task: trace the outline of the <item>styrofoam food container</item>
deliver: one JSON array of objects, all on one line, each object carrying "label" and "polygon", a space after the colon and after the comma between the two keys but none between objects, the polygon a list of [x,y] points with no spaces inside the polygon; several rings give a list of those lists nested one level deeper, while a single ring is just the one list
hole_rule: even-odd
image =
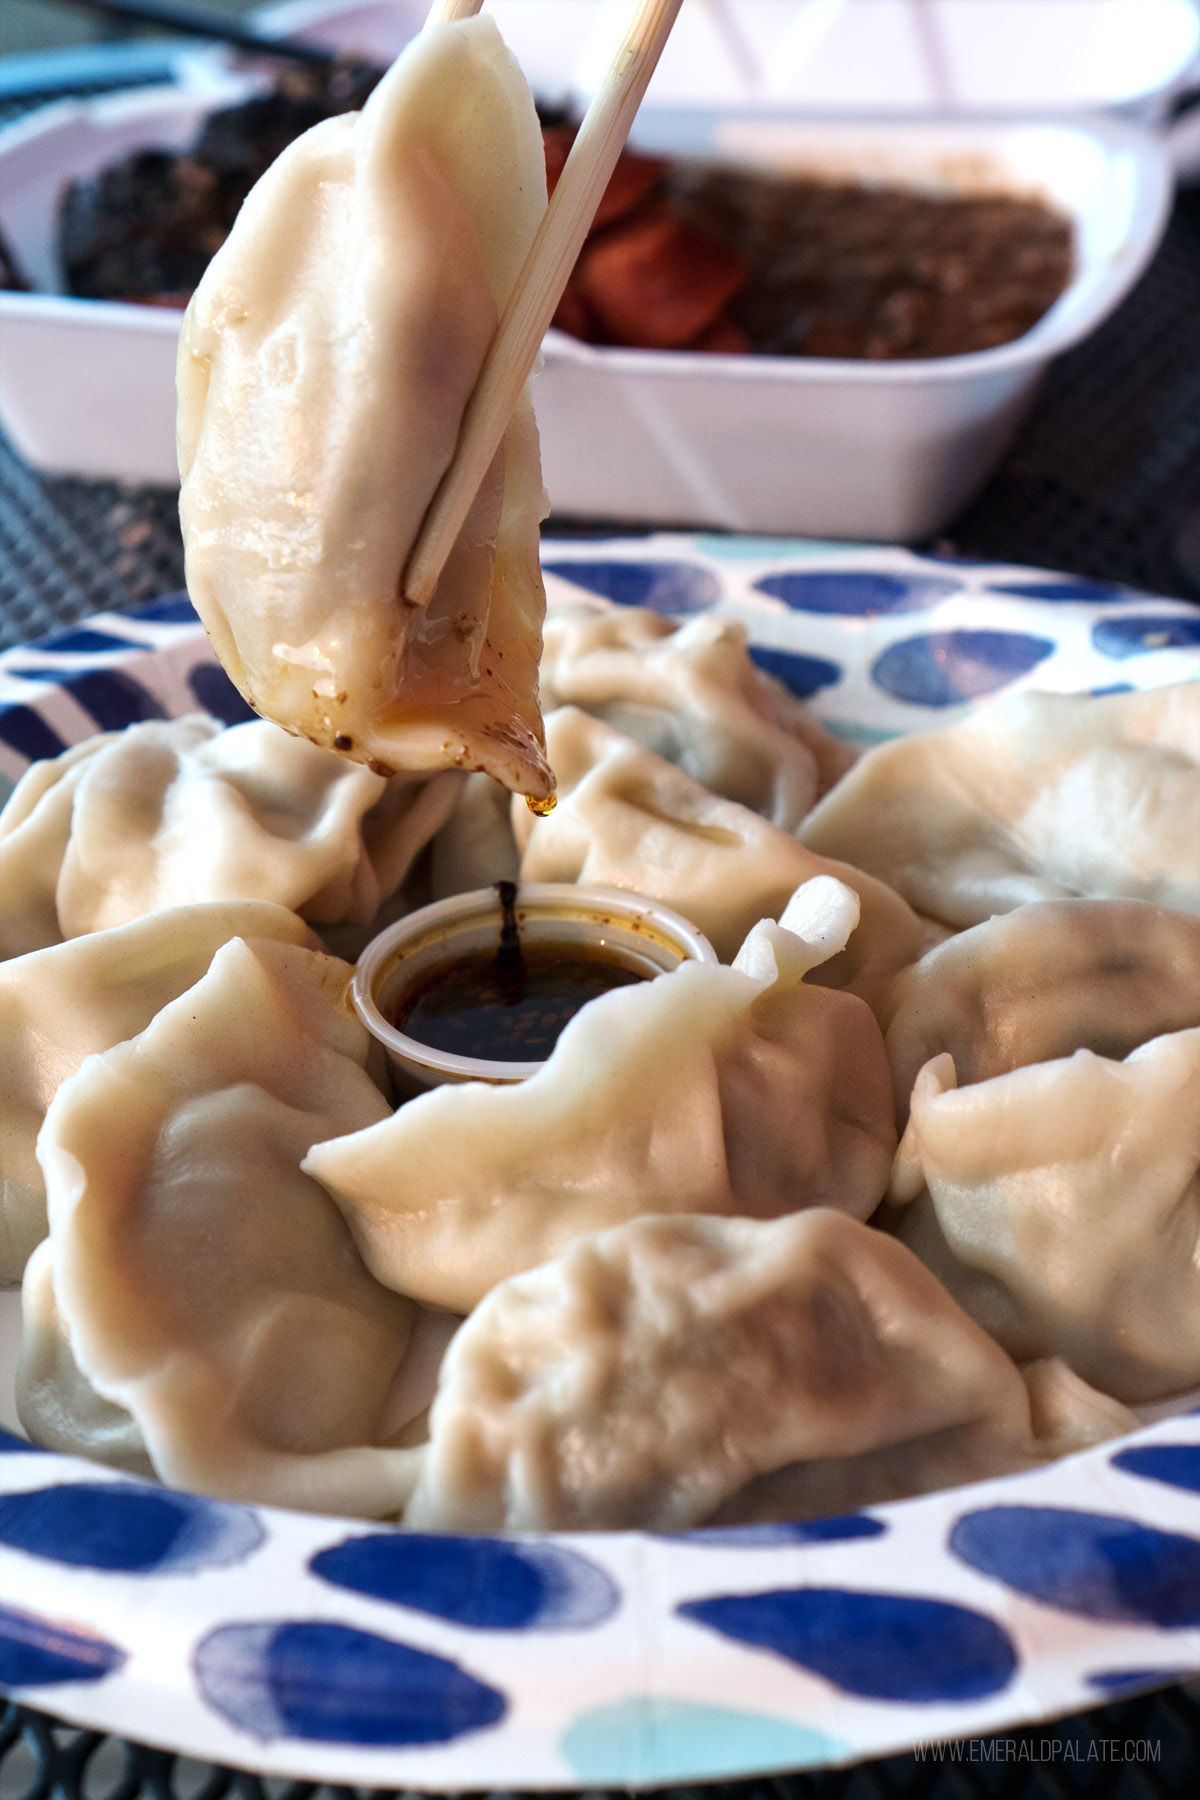
[{"label": "styrofoam food container", "polygon": [[[1108,118],[1051,120],[809,120],[673,109],[643,113],[633,136],[640,146],[788,171],[906,182],[955,191],[1002,190],[1040,195],[1072,217],[1077,241],[1077,268],[1069,287],[1033,330],[1011,344],[961,357],[887,362],[596,349],[551,331],[535,393],[548,491],[558,513],[884,540],[916,538],[939,528],[967,501],[1005,450],[1050,359],[1099,325],[1131,287],[1160,241],[1173,188],[1168,157],[1156,134],[1137,122]],[[174,483],[174,364],[180,314],[172,310],[69,298],[46,292],[0,295],[0,419],[27,460],[51,472]],[[170,88],[53,107],[0,135],[0,227],[39,288],[56,287],[52,196],[60,185],[140,146],[189,142],[214,94]]]},{"label": "styrofoam food container", "polygon": [[[1200,52],[1200,9],[1194,0],[685,0],[646,96],[650,105],[786,106],[805,113],[856,110],[907,113],[955,107],[993,111],[1119,108],[1157,117]],[[580,101],[594,91],[633,12],[633,0],[487,0],[487,12],[494,17],[538,93]],[[300,33],[382,57],[392,55],[424,18],[429,0],[293,0],[257,11],[256,20],[263,30]]]},{"label": "styrofoam food container", "polygon": [[676,111],[641,115],[633,137],[642,148],[690,152],[788,173],[806,173],[967,193],[997,190],[1042,198],[1068,215],[1074,226],[1077,267],[1066,290],[1032,330],[1008,344],[962,356],[897,361],[729,356],[594,348],[550,332],[536,399],[548,484],[556,509],[628,520],[650,517],[743,530],[894,540],[921,537],[945,524],[982,484],[1015,432],[1051,359],[1095,329],[1132,287],[1162,239],[1174,185],[1162,141],[1137,123],[1104,118],[1039,121],[944,119],[898,124],[877,120],[798,120]]}]

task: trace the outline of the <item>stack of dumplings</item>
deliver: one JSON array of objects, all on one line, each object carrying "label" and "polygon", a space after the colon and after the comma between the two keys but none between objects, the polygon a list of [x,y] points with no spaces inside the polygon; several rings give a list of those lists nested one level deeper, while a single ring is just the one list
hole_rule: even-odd
[{"label": "stack of dumplings", "polygon": [[[203,1493],[439,1529],[686,1528],[828,1514],[1033,1466],[1136,1427],[1136,1407],[1170,1405],[1200,1385],[1200,685],[1097,698],[1029,694],[988,704],[948,729],[853,756],[750,660],[740,626],[586,602],[551,607],[541,690],[560,806],[540,820],[488,772],[376,773],[264,721],[224,729],[202,717],[130,726],[30,768],[0,816],[0,1280],[24,1284],[19,1416],[37,1442]],[[396,1107],[381,1060],[347,1000],[353,955],[382,922],[430,899],[503,879],[602,881],[667,901],[708,934],[721,958],[601,995],[575,1015],[539,1072],[516,1086],[445,1085]]]}]

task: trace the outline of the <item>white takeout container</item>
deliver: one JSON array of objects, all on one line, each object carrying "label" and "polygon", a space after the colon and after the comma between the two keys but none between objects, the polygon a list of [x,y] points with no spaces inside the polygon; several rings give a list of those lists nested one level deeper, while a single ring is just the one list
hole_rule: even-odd
[{"label": "white takeout container", "polygon": [[[1195,0],[685,0],[647,91],[650,106],[784,106],[807,113],[855,109],[907,114],[950,108],[1017,111],[1115,108],[1158,117],[1200,52],[1200,9]],[[633,0],[487,0],[487,5],[538,94],[583,102],[598,85],[633,12]],[[291,0],[256,12],[261,30],[304,35],[385,58],[423,21],[429,0]]]},{"label": "white takeout container", "polygon": [[[1041,196],[1071,217],[1077,246],[1075,274],[1066,291],[1032,330],[1010,344],[964,356],[889,362],[739,356],[594,348],[551,330],[535,392],[547,488],[557,513],[890,541],[920,537],[943,526],[981,485],[1013,436],[1051,358],[1095,329],[1131,288],[1162,238],[1172,190],[1169,158],[1150,128],[1123,120],[817,120],[673,110],[643,114],[633,136],[639,146],[777,169],[907,183],[956,192],[998,190]],[[34,465],[57,473],[174,483],[174,364],[180,316],[175,310],[35,294],[0,294],[0,418],[19,450]],[[39,288],[56,285],[52,197],[60,185],[140,146],[188,142],[213,95],[158,89],[97,101],[58,105],[0,135],[0,227]]]}]

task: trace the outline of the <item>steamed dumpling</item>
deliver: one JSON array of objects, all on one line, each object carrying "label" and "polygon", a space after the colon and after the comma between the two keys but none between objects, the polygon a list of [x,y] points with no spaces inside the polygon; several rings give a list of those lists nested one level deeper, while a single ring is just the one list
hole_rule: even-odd
[{"label": "steamed dumpling", "polygon": [[[786,1471],[804,1497],[792,1517],[834,1511],[1031,1465],[1050,1453],[1036,1438],[1029,1391],[1018,1370],[901,1245],[844,1215],[820,1209],[776,1219],[647,1216],[572,1243],[555,1261],[495,1287],[465,1323],[447,1352],[430,1418],[430,1441],[404,1521],[414,1527],[453,1530],[623,1528],[678,1530],[704,1524],[728,1506],[741,1519],[768,1505],[755,1480]],[[1110,1435],[1137,1422],[1117,1407],[1100,1426],[1087,1405],[1091,1435]]]},{"label": "steamed dumpling", "polygon": [[[1018,1366],[1028,1408],[1023,1408],[1011,1389],[1011,1410],[998,1420],[974,1421],[853,1454],[797,1462],[752,1481],[706,1521],[711,1525],[773,1522],[830,1515],[1022,1471],[1124,1435],[1139,1428],[1138,1414],[1080,1379],[1061,1359],[1050,1358]],[[949,1298],[942,1289],[939,1304],[946,1306]]]},{"label": "steamed dumpling", "polygon": [[22,1285],[22,1330],[16,1385],[24,1421],[32,1427],[39,1447],[61,1454],[88,1458],[142,1477],[154,1479],[155,1471],[135,1421],[125,1409],[99,1395],[78,1369],[57,1303],[53,1282],[52,1249],[45,1239],[30,1256]]},{"label": "steamed dumpling", "polygon": [[429,864],[429,887],[432,900],[519,878],[520,857],[510,816],[512,808],[508,791],[486,773],[472,773],[466,777],[451,813],[431,842]]},{"label": "steamed dumpling", "polygon": [[919,911],[955,927],[970,926],[1027,902],[1075,897],[1138,899],[1193,913],[1200,913],[1200,681],[1101,696],[1026,692],[989,702],[952,727],[879,746],[866,754],[804,822],[799,835],[815,851],[852,862],[895,887]]},{"label": "steamed dumpling", "polygon": [[1062,1058],[1082,1047],[1117,1060],[1153,1037],[1200,1024],[1200,918],[1141,902],[1071,900],[1028,904],[948,939],[898,976],[882,1019],[900,1121],[906,1119],[912,1086],[923,1064],[943,1051],[951,1053],[960,1082],[966,1086],[1025,1065]]},{"label": "steamed dumpling", "polygon": [[[412,1303],[378,1285],[363,1267],[336,1206],[298,1166],[311,1141],[365,1127],[388,1115],[388,1104],[362,1068],[368,1040],[345,999],[350,969],[334,959],[296,946],[235,940],[220,949],[204,979],[161,1012],[138,1038],[91,1059],[58,1090],[37,1144],[47,1188],[53,1294],[74,1367],[88,1388],[132,1417],[156,1472],[165,1481],[199,1492],[338,1513],[386,1516],[399,1511],[411,1483],[409,1452],[388,1447],[391,1390],[405,1359],[413,1315]],[[18,1395],[22,1422],[36,1440],[47,1412],[47,1386],[33,1377],[43,1355]],[[63,1432],[61,1390],[53,1429]]]},{"label": "steamed dumpling", "polygon": [[514,806],[513,819],[521,854],[520,875],[524,881],[575,881],[621,887],[659,900],[688,917],[708,938],[724,961],[732,958],[751,927],[763,917],[778,917],[794,889],[813,876],[826,873],[849,885],[860,896],[862,918],[846,954],[826,965],[816,978],[822,985],[845,987],[874,1003],[900,968],[912,962],[929,943],[929,931],[895,892],[857,869],[819,857],[748,808],[712,794],[695,779],[601,721],[571,706],[548,715],[546,739],[559,782],[559,801],[553,814],[537,820]]},{"label": "steamed dumpling", "polygon": [[[128,922],[164,908],[198,902],[252,899],[275,901],[317,922],[368,921],[403,879],[414,857],[449,813],[457,793],[458,776],[385,779],[260,720],[226,728],[199,713],[168,721],[150,721],[90,740],[82,757],[73,752],[28,772],[8,803],[20,811],[9,842],[25,851],[30,889],[24,911],[52,943]],[[40,855],[29,839],[41,832]]]},{"label": "steamed dumpling", "polygon": [[61,941],[63,936],[56,908],[57,882],[71,830],[75,792],[88,760],[111,740],[111,734],[100,734],[66,751],[59,758],[41,760],[29,766],[0,812],[0,962]]},{"label": "steamed dumpling", "polygon": [[33,952],[0,965],[0,1285],[18,1281],[29,1254],[46,1233],[46,1199],[34,1148],[45,1112],[59,1085],[88,1057],[138,1034],[165,1005],[193,986],[205,972],[219,947],[239,934],[295,944],[314,943],[311,932],[293,912],[265,902],[245,901],[174,908],[128,924]]},{"label": "steamed dumpling", "polygon": [[651,981],[611,991],[588,1004],[568,1023],[545,1066],[521,1084],[449,1084],[420,1095],[379,1126],[314,1147],[303,1164],[338,1199],[372,1272],[391,1287],[427,1302],[466,1312],[499,1280],[550,1258],[574,1237],[649,1212],[741,1213],[766,1217],[812,1205],[834,1206],[863,1219],[875,1208],[888,1179],[895,1132],[886,1059],[875,1018],[858,998],[805,984],[806,971],[841,949],[857,918],[858,898],[844,885],[825,876],[801,888],[779,923],[763,922],[751,933],[734,967],[687,963]]},{"label": "steamed dumpling", "polygon": [[534,103],[518,66],[487,16],[423,30],[381,82],[361,112],[320,123],[283,152],[253,190],[196,291],[183,324],[178,367],[178,443],[187,586],[225,668],[255,709],[293,731],[378,770],[484,768],[509,787],[542,797],[553,791],[536,697],[543,598],[537,535],[545,507],[533,410],[526,390],[431,600],[421,608],[401,599],[399,583],[419,526],[454,450],[464,406],[546,205],[544,154]]},{"label": "steamed dumpling", "polygon": [[1070,1058],[1023,1067],[960,1089],[949,1053],[934,1057],[918,1076],[888,1198],[901,1208],[895,1229],[973,1317],[1019,1360],[1059,1355],[1087,1382],[1127,1402],[1153,1401],[1200,1383],[1200,1028],[1153,1038],[1119,1062],[1080,1049]]},{"label": "steamed dumpling", "polygon": [[830,736],[780,684],[761,672],[750,658],[744,624],[706,615],[679,624],[645,608],[555,607],[547,614],[541,670],[541,699],[544,710],[573,704],[639,742],[712,791],[760,813],[783,830],[792,832],[814,803],[853,762],[855,753]]}]

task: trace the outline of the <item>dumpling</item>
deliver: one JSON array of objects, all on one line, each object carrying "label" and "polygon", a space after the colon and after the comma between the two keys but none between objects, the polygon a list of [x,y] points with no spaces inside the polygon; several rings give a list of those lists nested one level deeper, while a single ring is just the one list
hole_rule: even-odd
[{"label": "dumpling", "polygon": [[[1014,1364],[960,1309],[912,1255],[885,1235],[836,1212],[818,1209],[781,1218],[645,1217],[576,1241],[554,1261],[495,1287],[464,1324],[447,1352],[430,1418],[430,1440],[404,1522],[422,1529],[688,1529],[723,1515],[756,1516],[755,1480],[786,1470],[802,1494],[800,1516],[841,1509],[1031,1465],[1052,1452],[1036,1440],[1029,1390]],[[1094,1436],[1134,1427],[1133,1417],[1114,1407]],[[1059,1417],[1055,1449],[1065,1440]]]},{"label": "dumpling", "polygon": [[1116,1060],[1155,1036],[1200,1025],[1200,918],[1141,902],[1071,900],[1028,904],[954,936],[898,976],[882,1017],[900,1123],[907,1118],[909,1098],[919,1069],[939,1052],[951,1053],[960,1083],[967,1086],[1025,1065],[1062,1058],[1083,1047]]},{"label": "dumpling", "polygon": [[[1026,1393],[1027,1412],[1011,1390],[1010,1406],[999,1419],[977,1420],[854,1454],[798,1462],[753,1480],[705,1522],[711,1525],[762,1523],[830,1515],[1022,1471],[1124,1435],[1139,1428],[1139,1415],[1081,1380],[1061,1359],[1045,1359],[1017,1368]],[[942,1290],[941,1305],[949,1300]]]},{"label": "dumpling", "polygon": [[506,880],[519,879],[520,859],[510,815],[512,810],[509,792],[487,774],[473,773],[466,777],[451,813],[431,842],[429,866],[430,898],[439,899],[458,893],[472,891]]},{"label": "dumpling", "polygon": [[574,707],[563,707],[547,717],[547,743],[559,782],[559,801],[552,815],[536,819],[514,806],[513,821],[521,853],[520,876],[524,881],[578,881],[620,887],[657,899],[687,916],[708,938],[723,960],[731,960],[750,928],[762,917],[778,917],[795,887],[821,872],[835,876],[858,893],[863,915],[846,954],[825,966],[816,978],[822,985],[845,987],[873,1002],[886,990],[897,971],[918,957],[930,941],[928,929],[894,891],[857,869],[819,857],[746,807],[712,794],[698,782],[610,726]]},{"label": "dumpling", "polygon": [[[362,1068],[368,1040],[345,999],[350,969],[334,959],[291,945],[234,940],[219,951],[201,982],[163,1010],[138,1038],[91,1059],[58,1090],[37,1145],[47,1188],[53,1295],[80,1381],[132,1417],[158,1476],[174,1485],[218,1496],[364,1516],[395,1515],[411,1486],[410,1453],[385,1444],[391,1389],[405,1361],[414,1307],[366,1273],[337,1208],[298,1165],[312,1140],[362,1128],[388,1114],[388,1104]],[[17,1394],[22,1423],[37,1440],[49,1405],[46,1384],[30,1380]],[[61,1391],[53,1428],[63,1431]]]},{"label": "dumpling", "polygon": [[87,762],[114,734],[100,734],[52,759],[35,762],[22,776],[0,812],[0,962],[62,940],[56,906],[57,882],[71,829],[75,792]]},{"label": "dumpling", "polygon": [[[199,713],[168,721],[148,721],[93,740],[83,758],[72,752],[24,777],[37,783],[29,806],[22,781],[9,803],[24,808],[8,842],[26,850],[29,887],[37,883],[37,905],[25,901],[25,918],[37,917],[43,935],[55,921],[52,942],[115,926],[164,908],[203,901],[258,899],[276,901],[317,922],[368,921],[402,880],[414,857],[451,811],[460,777],[385,779],[260,720],[226,728]],[[41,853],[29,839],[41,832]]]},{"label": "dumpling", "polygon": [[534,417],[527,390],[432,597],[422,608],[401,598],[400,581],[421,521],[453,453],[465,404],[546,205],[544,154],[534,103],[518,66],[487,16],[429,28],[414,39],[360,112],[320,123],[283,152],[253,190],[195,293],[184,322],[178,364],[178,443],[187,587],[227,671],[256,710],[315,742],[378,770],[484,768],[507,786],[543,798],[553,791],[536,696],[543,599],[537,537],[545,506]]},{"label": "dumpling", "polygon": [[955,927],[970,926],[1025,903],[1076,896],[1143,900],[1193,913],[1200,912],[1200,681],[1101,696],[1026,692],[992,701],[951,727],[885,744],[869,751],[805,820],[799,835],[812,850],[854,863],[895,887],[919,911]]},{"label": "dumpling", "polygon": [[1132,1404],[1183,1392],[1200,1379],[1200,1028],[1152,1038],[1120,1063],[1081,1049],[1065,1060],[1040,1063],[959,1088],[950,1054],[933,1057],[918,1077],[888,1196],[901,1210],[893,1227],[975,1319],[1020,1361],[1058,1355],[1091,1385]]},{"label": "dumpling", "polygon": [[156,1473],[136,1424],[127,1411],[99,1395],[79,1372],[54,1294],[51,1245],[45,1239],[30,1256],[22,1285],[22,1331],[16,1384],[25,1418],[36,1422],[36,1440],[40,1447],[60,1454],[85,1457],[152,1480]]},{"label": "dumpling", "polygon": [[782,686],[758,669],[749,655],[745,625],[729,619],[703,615],[680,624],[646,609],[614,606],[605,610],[557,606],[547,613],[541,669],[541,701],[544,710],[573,704],[639,742],[710,790],[761,814],[785,831],[793,831],[815,802],[854,761],[854,752],[828,734]]},{"label": "dumpling", "polygon": [[234,936],[254,936],[292,944],[314,944],[311,932],[293,912],[265,902],[247,901],[169,909],[138,921],[33,952],[0,965],[0,1285],[18,1282],[30,1252],[47,1233],[45,1195],[34,1147],[45,1113],[59,1085],[90,1056],[138,1034],[165,1005],[193,986],[207,970],[217,949]]},{"label": "dumpling", "polygon": [[874,1209],[888,1180],[895,1131],[886,1060],[874,1016],[856,997],[807,985],[805,972],[842,948],[858,916],[857,896],[827,876],[801,887],[779,924],[764,921],[751,933],[734,967],[689,963],[647,982],[614,990],[585,1005],[566,1026],[545,1066],[521,1084],[449,1084],[420,1095],[379,1126],[313,1147],[302,1166],[328,1188],[346,1213],[369,1268],[386,1284],[423,1301],[466,1312],[499,1280],[544,1261],[581,1234],[649,1212],[776,1214],[814,1205],[835,1206],[863,1219]]}]

